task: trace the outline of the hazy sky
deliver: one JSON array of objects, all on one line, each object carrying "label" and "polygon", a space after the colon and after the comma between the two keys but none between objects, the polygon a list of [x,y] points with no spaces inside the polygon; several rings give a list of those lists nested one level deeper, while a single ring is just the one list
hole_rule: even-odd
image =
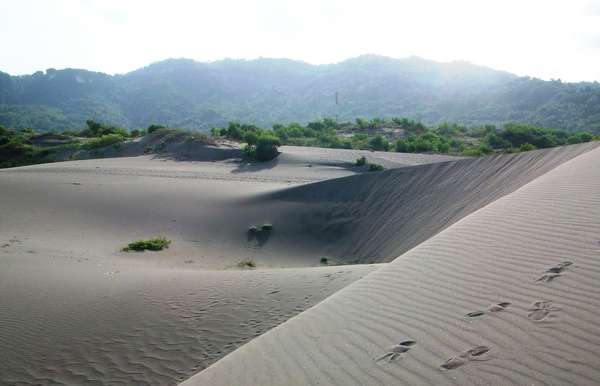
[{"label": "hazy sky", "polygon": [[600,0],[493,0],[412,1],[394,0],[307,0],[297,1],[275,0],[249,1],[217,0],[212,1],[56,0],[0,0],[0,70],[14,74],[24,74],[48,68],[83,68],[111,73],[124,73],[165,58],[182,57],[205,61],[227,58],[285,57],[315,63],[330,63],[367,53],[379,54],[398,58],[414,55],[440,61],[464,60],[523,75],[530,75],[546,79],[555,78],[571,81],[600,80]]}]

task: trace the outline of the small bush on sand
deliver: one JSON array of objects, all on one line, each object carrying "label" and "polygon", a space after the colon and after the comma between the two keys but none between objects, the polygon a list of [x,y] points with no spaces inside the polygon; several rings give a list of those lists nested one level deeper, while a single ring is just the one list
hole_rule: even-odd
[{"label": "small bush on sand", "polygon": [[256,268],[256,263],[251,259],[246,259],[241,261],[236,265],[240,268],[250,268],[248,269]]},{"label": "small bush on sand", "polygon": [[328,258],[326,257],[322,257],[320,260],[320,264],[324,265],[328,265]]},{"label": "small bush on sand", "polygon": [[382,165],[378,164],[369,164],[369,171],[383,171],[384,169],[384,167]]},{"label": "small bush on sand", "polygon": [[366,157],[362,156],[361,157],[356,159],[355,164],[357,166],[362,166],[366,165],[367,162]]},{"label": "small bush on sand", "polygon": [[261,231],[267,231],[267,232],[272,230],[273,229],[273,225],[269,223],[264,223],[261,227]]},{"label": "small bush on sand", "polygon": [[[262,162],[269,161],[273,159],[279,155],[278,147],[280,146],[280,139],[270,134],[263,134],[257,137],[253,136],[246,139],[249,140],[248,144],[245,149],[246,154],[250,157]],[[253,141],[256,144],[252,144]]]},{"label": "small bush on sand", "polygon": [[169,247],[171,241],[162,236],[151,239],[147,240],[139,240],[129,243],[127,247],[123,248],[123,251],[127,252],[134,251],[143,251],[148,250],[155,251],[159,251]]},{"label": "small bush on sand", "polygon": [[519,151],[524,152],[535,150],[537,148],[533,145],[528,143],[524,143],[519,147]]},{"label": "small bush on sand", "polygon": [[116,145],[124,140],[123,136],[116,134],[107,134],[100,137],[94,138],[86,142],[82,146],[83,148],[89,150],[93,150],[105,147],[111,145]]}]

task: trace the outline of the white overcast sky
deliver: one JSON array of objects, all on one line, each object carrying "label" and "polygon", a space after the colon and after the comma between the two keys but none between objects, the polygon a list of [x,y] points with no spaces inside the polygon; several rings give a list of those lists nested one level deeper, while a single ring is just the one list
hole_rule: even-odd
[{"label": "white overcast sky", "polygon": [[389,0],[309,0],[297,1],[277,0],[247,1],[219,0],[212,1],[58,0],[0,0],[0,70],[13,74],[25,74],[49,68],[82,68],[111,73],[124,73],[163,59],[184,57],[204,61],[228,58],[285,57],[318,64],[336,62],[366,53],[378,54],[399,58],[414,55],[438,61],[463,60],[515,73],[548,79],[557,78],[569,81],[600,80],[600,0],[445,0]]}]

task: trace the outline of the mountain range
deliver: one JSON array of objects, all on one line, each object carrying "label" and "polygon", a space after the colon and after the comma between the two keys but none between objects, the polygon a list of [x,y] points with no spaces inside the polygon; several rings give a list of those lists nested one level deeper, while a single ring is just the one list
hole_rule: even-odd
[{"label": "mountain range", "polygon": [[15,76],[0,72],[0,123],[6,127],[44,130],[81,128],[88,118],[129,128],[142,128],[154,123],[175,127],[204,130],[214,126],[223,126],[229,121],[241,121],[269,127],[275,123],[306,122],[326,117],[339,119],[408,117],[431,125],[449,121],[471,126],[492,123],[521,122],[570,131],[585,130],[600,133],[600,84],[596,82],[566,83],[559,80],[548,81],[516,75],[464,62],[439,63],[416,57],[397,59],[373,55],[364,55],[335,64],[317,65],[287,59],[223,60],[205,63],[186,59],[168,59],[125,74],[113,75],[78,69],[49,69],[29,75]]}]

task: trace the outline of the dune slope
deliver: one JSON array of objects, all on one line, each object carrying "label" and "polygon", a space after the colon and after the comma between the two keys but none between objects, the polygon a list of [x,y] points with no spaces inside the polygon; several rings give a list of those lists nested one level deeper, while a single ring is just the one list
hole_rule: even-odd
[{"label": "dune slope", "polygon": [[388,262],[469,214],[516,189],[568,160],[597,147],[598,143],[585,144],[507,155],[501,155],[450,162],[442,162],[358,175],[294,187],[265,194],[253,202],[257,205],[276,208],[273,221],[277,224],[279,234],[291,241],[301,239],[305,245],[315,245],[326,254],[340,261],[357,263],[364,262]]},{"label": "dune slope", "polygon": [[600,243],[600,149],[593,149],[551,170],[511,193],[474,212],[412,249],[381,269],[354,283],[312,308],[247,344],[189,380],[183,385],[276,385],[285,384],[390,385],[405,384],[458,385],[505,384],[594,385],[600,377],[600,325],[600,263],[598,259]]}]

